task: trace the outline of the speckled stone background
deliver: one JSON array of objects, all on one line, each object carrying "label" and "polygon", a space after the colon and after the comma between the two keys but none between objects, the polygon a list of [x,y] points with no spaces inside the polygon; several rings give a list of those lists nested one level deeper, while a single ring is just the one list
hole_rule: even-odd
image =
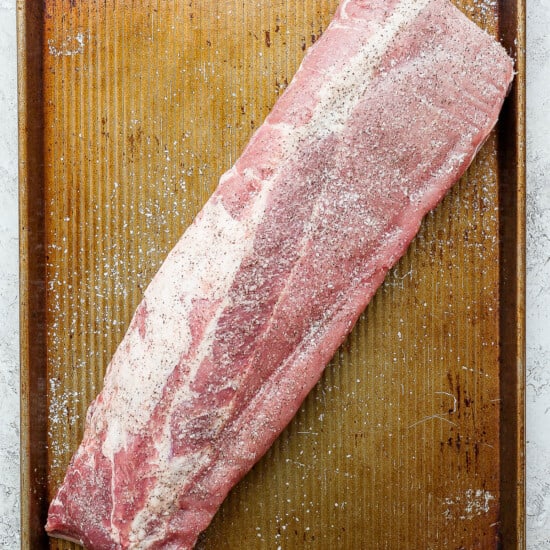
[{"label": "speckled stone background", "polygon": [[550,305],[550,45],[550,0],[527,0],[527,272],[527,503],[528,548],[540,550],[550,548]]},{"label": "speckled stone background", "polygon": [[0,0],[0,549],[12,549],[19,548],[19,361],[18,330],[18,218],[17,155],[16,30],[14,0]]},{"label": "speckled stone background", "polygon": [[[550,34],[550,0],[527,0],[527,109],[528,198],[527,211],[527,269],[527,504],[528,550],[541,550],[550,548],[550,394],[550,250]],[[19,418],[18,299],[17,140],[16,55],[15,0],[0,0],[0,310],[0,548],[8,550],[19,548]]]}]

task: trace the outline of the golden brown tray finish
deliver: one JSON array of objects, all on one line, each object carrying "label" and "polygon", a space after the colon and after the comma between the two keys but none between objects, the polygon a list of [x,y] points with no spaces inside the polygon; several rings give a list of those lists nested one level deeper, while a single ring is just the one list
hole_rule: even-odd
[{"label": "golden brown tray finish", "polygon": [[[22,539],[24,548],[76,548],[72,543],[47,538],[43,530],[48,504],[81,437],[87,405],[101,387],[102,375],[146,286],[166,254],[216,186],[219,175],[231,165],[293,75],[307,47],[319,37],[336,8],[337,0],[209,1],[19,1],[22,381]],[[409,251],[394,269],[292,423],[256,467],[230,495],[198,545],[204,549],[497,548],[524,548],[523,356],[524,320],[524,7],[522,1],[464,0],[457,4],[479,24],[500,39],[517,60],[518,75],[499,124],[467,174],[426,221]]]}]

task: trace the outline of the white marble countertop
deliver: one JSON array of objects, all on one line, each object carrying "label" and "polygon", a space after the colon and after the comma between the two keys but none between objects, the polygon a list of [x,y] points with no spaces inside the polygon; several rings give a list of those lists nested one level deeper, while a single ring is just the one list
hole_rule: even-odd
[{"label": "white marble countertop", "polygon": [[[527,0],[527,335],[527,545],[529,550],[540,550],[550,548],[550,404],[550,290],[550,110],[550,0]],[[15,0],[0,0],[0,112],[2,116],[0,126],[0,214],[0,472],[0,548],[8,550],[19,548],[19,388],[18,307],[18,237],[16,45]]]}]

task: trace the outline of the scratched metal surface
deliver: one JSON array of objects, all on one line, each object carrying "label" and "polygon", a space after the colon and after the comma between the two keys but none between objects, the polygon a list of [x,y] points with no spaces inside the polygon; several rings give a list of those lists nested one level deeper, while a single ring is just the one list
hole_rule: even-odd
[{"label": "scratched metal surface", "polygon": [[[319,37],[337,6],[337,1],[196,1],[90,2],[50,0],[43,3],[19,2],[22,108],[23,434],[23,546],[30,548],[75,549],[72,543],[46,538],[42,530],[46,509],[81,438],[86,407],[101,387],[103,373],[146,286],[166,254],[216,186],[219,175],[231,165],[293,75],[307,47]],[[502,209],[521,194],[517,142],[501,135],[521,135],[521,93],[514,102],[466,175],[425,222],[409,251],[394,269],[296,417],[267,454],[230,495],[198,545],[200,549],[307,548],[494,548],[501,537],[511,547],[522,545],[522,491],[503,491],[521,479],[522,458],[517,442],[523,419],[516,399],[521,379],[502,377],[503,368],[518,359],[521,349],[507,350],[501,341],[518,317],[519,299],[503,300],[507,264],[516,265],[521,238],[502,227],[521,218]],[[522,30],[521,3],[467,0],[458,4],[476,22],[511,46]],[[501,416],[503,398],[517,408]]]}]

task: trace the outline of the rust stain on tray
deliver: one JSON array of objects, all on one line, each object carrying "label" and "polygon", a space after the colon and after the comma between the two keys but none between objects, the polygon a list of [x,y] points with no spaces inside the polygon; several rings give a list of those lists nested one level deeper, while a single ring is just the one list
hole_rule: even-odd
[{"label": "rust stain on tray", "polygon": [[[213,190],[220,174],[235,161],[254,129],[258,127],[298,67],[304,49],[319,37],[337,7],[337,0],[325,2],[278,0],[266,6],[253,2],[87,2],[50,1],[39,7],[20,1],[21,79],[23,137],[22,144],[23,449],[24,454],[23,541],[29,548],[75,549],[73,543],[47,538],[40,530],[48,500],[52,497],[81,438],[87,406],[100,389],[105,368],[123,334],[147,284],[170,249]],[[522,193],[522,170],[507,188],[501,156],[506,152],[495,131],[466,175],[425,223],[407,254],[394,269],[292,423],[253,471],[233,490],[199,544],[199,548],[495,548],[501,529],[521,534],[523,516],[501,494],[509,476],[521,477],[522,458],[518,453],[515,474],[502,463],[501,400],[516,395],[521,379],[512,387],[503,386],[501,369],[515,360],[502,357],[503,316],[518,315],[521,303],[502,304],[503,266],[514,245],[503,245],[503,193]],[[506,12],[496,1],[461,1],[460,5],[469,16],[492,33],[512,42],[521,32],[522,4]],[[514,92],[516,115],[503,115],[512,132],[522,134],[521,92]],[[521,150],[507,151],[521,161]]]}]

